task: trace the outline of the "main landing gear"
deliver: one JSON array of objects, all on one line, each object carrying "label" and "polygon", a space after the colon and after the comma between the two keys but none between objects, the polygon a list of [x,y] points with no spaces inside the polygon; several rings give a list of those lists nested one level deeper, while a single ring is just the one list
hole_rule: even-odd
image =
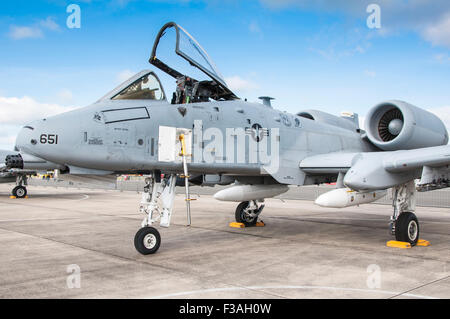
[{"label": "main landing gear", "polygon": [[169,227],[172,213],[175,196],[176,175],[171,175],[162,179],[153,176],[146,178],[146,185],[144,188],[140,205],[140,211],[146,215],[142,223],[142,227],[136,234],[134,240],[134,244],[137,251],[144,255],[153,254],[157,252],[161,243],[161,237],[157,229],[151,226],[155,223],[159,221],[161,227]]},{"label": "main landing gear", "polygon": [[25,186],[23,185],[27,185],[27,177],[25,176],[19,175],[16,180],[16,184],[17,186],[13,188],[12,192],[12,196],[13,196],[20,199],[25,198],[27,195],[27,190]]},{"label": "main landing gear", "polygon": [[249,201],[241,202],[237,207],[235,213],[235,218],[236,222],[244,224],[246,227],[253,226],[257,225],[258,217],[264,208],[265,205],[259,201],[253,200]]},{"label": "main landing gear", "polygon": [[414,246],[418,243],[420,232],[419,221],[414,213],[416,204],[416,195],[415,182],[411,181],[393,188],[393,202],[394,212],[390,224],[391,232],[395,237],[397,241],[407,242]]}]

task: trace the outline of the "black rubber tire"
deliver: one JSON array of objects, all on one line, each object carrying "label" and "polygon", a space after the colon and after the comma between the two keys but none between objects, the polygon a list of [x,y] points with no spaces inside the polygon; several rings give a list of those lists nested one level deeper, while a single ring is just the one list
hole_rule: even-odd
[{"label": "black rubber tire", "polygon": [[235,218],[236,222],[241,223],[248,227],[251,226],[255,226],[258,218],[256,217],[252,220],[251,221],[247,221],[244,216],[244,210],[249,204],[248,200],[247,202],[241,202],[237,207],[235,213]]},{"label": "black rubber tire", "polygon": [[[137,251],[142,254],[145,255],[153,254],[157,252],[160,246],[161,242],[161,237],[157,229],[156,229],[152,227],[144,227],[139,230],[136,234],[134,240],[134,244]],[[149,248],[145,246],[144,241],[147,235],[154,235],[153,239],[156,240],[156,241],[153,247]]]},{"label": "black rubber tire", "polygon": [[[397,241],[408,242],[413,246],[415,246],[419,239],[420,232],[419,223],[417,218],[415,214],[410,212],[403,212],[397,219],[395,225],[395,236]],[[411,227],[416,227],[418,231],[409,232],[414,229]]]},{"label": "black rubber tire", "polygon": [[17,198],[25,198],[27,195],[27,191],[26,187],[22,186],[16,186],[12,191],[12,195],[16,197]]}]

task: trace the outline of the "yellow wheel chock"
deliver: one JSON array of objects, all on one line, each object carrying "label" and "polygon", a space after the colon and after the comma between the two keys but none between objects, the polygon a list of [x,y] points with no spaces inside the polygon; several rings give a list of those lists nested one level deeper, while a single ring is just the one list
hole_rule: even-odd
[{"label": "yellow wheel chock", "polygon": [[[413,248],[411,244],[407,242],[395,241],[391,240],[393,241],[389,241],[385,244],[389,247],[405,249]],[[431,245],[431,244],[429,241],[421,239],[419,239],[417,243],[417,246],[427,247]]]},{"label": "yellow wheel chock", "polygon": [[[17,197],[12,195],[8,197],[11,199],[17,199]],[[29,198],[28,195],[24,197],[24,199],[28,199]]]},{"label": "yellow wheel chock", "polygon": [[[229,227],[236,228],[246,228],[245,224],[243,223],[233,222],[229,224]],[[255,225],[256,226],[247,226],[250,227],[264,227],[265,225],[266,224],[262,221],[258,221]]]},{"label": "yellow wheel chock", "polygon": [[426,247],[431,245],[431,243],[429,241],[421,239],[420,238],[417,244],[417,246],[421,246]]}]

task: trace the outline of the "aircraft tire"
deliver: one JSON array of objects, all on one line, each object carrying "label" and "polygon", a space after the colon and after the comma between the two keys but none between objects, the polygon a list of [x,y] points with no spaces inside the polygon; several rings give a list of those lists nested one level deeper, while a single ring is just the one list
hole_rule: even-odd
[{"label": "aircraft tire", "polygon": [[408,242],[414,247],[418,242],[420,233],[419,224],[418,220],[415,214],[411,212],[405,212],[400,214],[395,224],[395,236],[397,241]]},{"label": "aircraft tire", "polygon": [[248,227],[251,226],[255,226],[258,218],[256,217],[252,219],[247,218],[246,219],[244,210],[249,204],[249,202],[247,201],[245,202],[241,202],[237,207],[235,213],[235,218],[236,222],[241,223]]},{"label": "aircraft tire", "polygon": [[27,194],[27,190],[26,187],[22,186],[16,186],[12,191],[12,195],[16,197],[17,198],[25,198]]},{"label": "aircraft tire", "polygon": [[156,253],[160,247],[161,241],[161,237],[157,229],[153,227],[142,227],[136,234],[134,240],[134,244],[137,251],[143,255],[147,255]]}]

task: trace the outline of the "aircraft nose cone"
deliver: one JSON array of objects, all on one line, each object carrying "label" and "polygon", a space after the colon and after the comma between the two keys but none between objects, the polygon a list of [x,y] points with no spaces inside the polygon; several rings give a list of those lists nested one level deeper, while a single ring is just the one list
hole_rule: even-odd
[{"label": "aircraft nose cone", "polygon": [[26,135],[27,135],[23,128],[19,131],[19,133],[16,138],[15,147],[16,150],[20,151],[25,145]]},{"label": "aircraft nose cone", "polygon": [[19,151],[23,151],[28,150],[38,143],[35,131],[37,130],[35,126],[37,126],[32,123],[29,125],[27,125],[22,128],[19,132],[16,138],[15,150]]}]

